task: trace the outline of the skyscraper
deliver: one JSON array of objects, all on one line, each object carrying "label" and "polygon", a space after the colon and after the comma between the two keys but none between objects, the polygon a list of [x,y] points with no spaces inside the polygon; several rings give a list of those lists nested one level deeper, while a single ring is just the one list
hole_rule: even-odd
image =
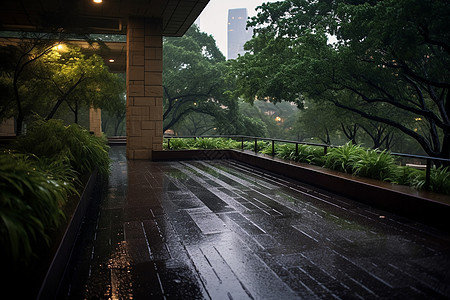
[{"label": "skyscraper", "polygon": [[245,52],[243,47],[246,41],[252,38],[253,31],[252,29],[246,30],[246,25],[248,16],[246,8],[238,8],[236,9],[229,9],[228,14],[228,33],[227,37],[228,39],[227,44],[227,48],[228,52],[227,55],[227,59],[234,59],[238,57],[238,55],[243,55]]}]

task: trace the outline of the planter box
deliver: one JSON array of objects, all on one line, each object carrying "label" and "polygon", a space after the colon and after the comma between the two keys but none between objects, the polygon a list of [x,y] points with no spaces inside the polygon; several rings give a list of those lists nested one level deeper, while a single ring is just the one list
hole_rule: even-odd
[{"label": "planter box", "polygon": [[80,200],[71,219],[57,250],[41,286],[37,299],[55,299],[59,288],[60,282],[64,275],[68,262],[70,259],[73,247],[85,215],[90,203],[91,196],[98,181],[99,176],[96,169],[89,178],[81,195]]}]

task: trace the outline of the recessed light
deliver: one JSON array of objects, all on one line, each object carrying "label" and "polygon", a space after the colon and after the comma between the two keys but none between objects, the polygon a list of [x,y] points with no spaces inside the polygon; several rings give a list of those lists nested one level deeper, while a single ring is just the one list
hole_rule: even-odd
[{"label": "recessed light", "polygon": [[113,59],[109,59],[110,64],[111,63],[114,63],[116,61]]},{"label": "recessed light", "polygon": [[102,0],[93,0],[94,3],[102,3]]}]

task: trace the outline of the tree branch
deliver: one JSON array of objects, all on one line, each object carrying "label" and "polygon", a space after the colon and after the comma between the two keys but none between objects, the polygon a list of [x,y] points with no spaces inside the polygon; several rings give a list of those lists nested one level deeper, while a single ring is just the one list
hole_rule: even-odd
[{"label": "tree branch", "polygon": [[365,118],[375,121],[379,122],[384,123],[400,130],[411,137],[417,141],[430,156],[439,156],[440,154],[439,150],[434,149],[430,143],[425,138],[414,131],[409,129],[401,124],[389,119],[376,116],[367,114],[366,112],[360,110],[343,104],[336,101],[332,101],[336,106],[353,112],[358,114]]}]

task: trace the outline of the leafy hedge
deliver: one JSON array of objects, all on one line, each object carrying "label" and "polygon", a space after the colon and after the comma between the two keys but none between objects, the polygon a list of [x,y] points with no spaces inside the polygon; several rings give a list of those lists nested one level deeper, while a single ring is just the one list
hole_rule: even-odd
[{"label": "leafy hedge", "polygon": [[18,265],[26,265],[36,256],[38,251],[50,245],[50,236],[64,220],[63,208],[70,196],[78,194],[77,190],[81,187],[79,177],[85,174],[89,174],[97,167],[102,174],[109,174],[109,162],[108,147],[103,139],[90,135],[88,131],[77,125],[64,126],[63,121],[53,120],[48,121],[38,120],[28,128],[27,134],[20,137],[7,149],[0,152],[0,238],[2,259]]},{"label": "leafy hedge", "polygon": [[3,254],[15,261],[27,262],[35,252],[36,244],[49,244],[49,230],[59,226],[64,217],[62,208],[71,194],[77,193],[74,183],[76,175],[68,163],[63,161],[45,162],[39,160],[36,156],[6,151],[0,154],[0,234],[0,238]]},{"label": "leafy hedge", "polygon": [[[379,151],[371,149],[366,149],[358,145],[354,145],[350,143],[339,147],[329,149],[325,156],[322,147],[303,145],[298,145],[298,153],[294,144],[287,144],[275,143],[274,148],[275,156],[287,160],[311,164],[358,176],[391,182],[397,184],[408,185],[420,189],[424,187],[425,181],[425,171],[397,165],[395,157],[386,151]],[[210,138],[206,139],[198,139],[204,141],[201,143],[208,143],[208,148],[203,146],[199,143],[195,143],[192,139],[176,138],[170,140],[171,149],[241,149],[241,143],[234,141],[227,141],[223,138],[217,139]],[[431,171],[430,186],[430,190],[440,193],[446,194],[450,194],[450,169],[447,167],[433,167]],[[272,154],[272,144],[266,141],[257,141],[258,152],[265,154]],[[244,144],[244,150],[254,150],[255,145],[253,141],[246,141]],[[167,149],[167,141],[164,142],[165,149]],[[210,147],[215,144],[215,148]]]},{"label": "leafy hedge", "polygon": [[94,169],[98,168],[100,173],[105,175],[109,173],[109,162],[108,147],[104,138],[100,138],[90,134],[88,130],[76,124],[65,126],[62,120],[52,120],[47,121],[39,120],[31,124],[27,130],[26,135],[20,136],[13,146],[13,148],[20,152],[33,154],[37,156],[57,160],[64,160],[68,159],[72,168],[80,174],[91,173]]}]

